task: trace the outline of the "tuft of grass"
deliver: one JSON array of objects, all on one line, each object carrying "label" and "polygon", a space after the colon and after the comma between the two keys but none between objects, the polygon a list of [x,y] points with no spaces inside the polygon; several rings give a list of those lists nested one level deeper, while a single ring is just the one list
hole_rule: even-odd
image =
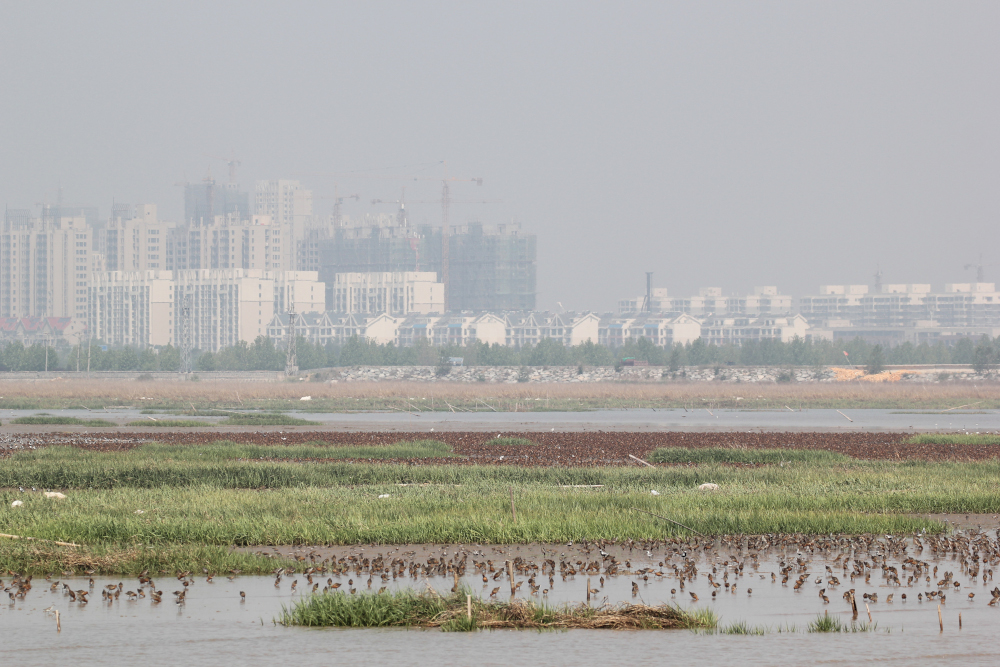
[{"label": "tuft of grass", "polygon": [[232,414],[226,419],[220,422],[219,425],[226,426],[268,426],[275,425],[280,426],[311,425],[318,425],[318,422],[292,417],[279,413],[253,413],[249,414]]},{"label": "tuft of grass", "polygon": [[117,425],[113,422],[101,419],[83,419],[75,417],[65,416],[39,415],[31,415],[10,420],[9,424],[42,425],[77,425],[95,427],[112,427]]},{"label": "tuft of grass", "polygon": [[848,626],[841,621],[839,617],[831,616],[827,613],[824,613],[808,624],[808,631],[814,633],[843,632],[847,630]]},{"label": "tuft of grass", "polygon": [[491,602],[472,596],[470,617],[466,597],[473,592],[464,588],[445,597],[431,590],[421,595],[410,590],[387,593],[363,593],[351,595],[338,591],[313,595],[283,609],[279,622],[283,624],[317,627],[426,627],[452,631],[505,628],[560,629],[578,628],[595,629],[661,629],[674,628],[705,629],[714,627],[718,619],[709,611],[689,612],[675,606],[653,606],[629,604],[593,608],[585,605],[556,607],[518,599],[510,602]]},{"label": "tuft of grass", "polygon": [[485,444],[487,445],[504,446],[533,446],[537,444],[525,438],[515,437],[499,437],[488,440]]},{"label": "tuft of grass", "polygon": [[748,635],[761,636],[768,633],[768,628],[764,626],[751,625],[745,621],[740,621],[718,629],[718,634],[735,635]]},{"label": "tuft of grass", "polygon": [[942,434],[927,433],[923,434],[917,434],[906,440],[906,444],[942,444],[965,445],[995,445],[1000,444],[1000,434]]},{"label": "tuft of grass", "polygon": [[841,454],[824,450],[780,449],[722,448],[694,448],[672,447],[655,449],[646,459],[654,463],[711,463],[734,464],[777,464],[790,462],[820,464],[841,463],[851,461],[851,457]]}]

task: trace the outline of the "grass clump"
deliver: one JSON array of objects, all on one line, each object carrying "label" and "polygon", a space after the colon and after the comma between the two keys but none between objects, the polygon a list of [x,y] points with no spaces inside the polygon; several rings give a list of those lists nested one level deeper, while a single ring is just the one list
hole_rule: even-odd
[{"label": "grass clump", "polygon": [[824,613],[808,624],[808,631],[813,633],[845,632],[848,626],[841,621],[839,617],[834,616]]},{"label": "grass clump", "polygon": [[872,632],[877,629],[877,623],[859,623],[852,621],[851,625],[842,621],[839,617],[830,616],[825,611],[824,614],[819,616],[813,621],[808,624],[808,632],[813,633],[842,633]]},{"label": "grass clump", "polygon": [[275,426],[318,425],[318,422],[292,417],[279,413],[249,413],[247,414],[232,414],[226,419],[220,422],[219,425],[226,426]]},{"label": "grass clump", "polygon": [[469,631],[479,629],[517,628],[532,629],[670,629],[674,628],[711,629],[718,623],[715,615],[706,609],[693,613],[671,605],[652,606],[632,604],[592,607],[586,605],[555,607],[517,599],[510,602],[494,602],[472,597],[470,615],[467,597],[471,591],[462,589],[445,597],[431,591],[421,594],[410,591],[349,595],[339,591],[313,595],[284,609],[279,622],[283,624],[317,627],[413,627],[441,628],[446,631]]},{"label": "grass clump", "polygon": [[942,434],[926,433],[914,435],[905,442],[908,444],[941,444],[964,445],[995,445],[1000,444],[1000,434]]},{"label": "grass clump", "polygon": [[717,448],[694,448],[673,447],[655,449],[646,460],[655,463],[683,463],[760,464],[775,464],[795,462],[818,464],[827,464],[849,462],[851,458],[842,454],[823,450],[783,449]]},{"label": "grass clump", "polygon": [[83,419],[75,417],[65,416],[41,415],[33,415],[16,418],[9,421],[10,424],[41,425],[77,425],[95,427],[112,427],[116,425],[115,423],[107,420],[99,419]]},{"label": "grass clump", "polygon": [[735,635],[745,635],[762,636],[768,633],[768,628],[764,626],[751,625],[745,621],[740,621],[718,629],[718,634]]},{"label": "grass clump", "polygon": [[525,438],[515,437],[499,437],[488,440],[485,444],[492,446],[533,446],[537,444]]}]

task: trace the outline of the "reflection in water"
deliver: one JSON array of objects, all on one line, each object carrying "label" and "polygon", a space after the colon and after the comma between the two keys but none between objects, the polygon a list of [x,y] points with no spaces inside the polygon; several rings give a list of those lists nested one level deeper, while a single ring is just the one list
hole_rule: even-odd
[{"label": "reflection in water", "polygon": [[[945,537],[887,538],[741,538],[660,544],[597,544],[500,546],[366,547],[291,550],[304,561],[299,572],[276,577],[172,576],[163,572],[144,585],[135,579],[73,577],[47,581],[37,576],[20,598],[18,584],[5,576],[0,616],[4,654],[19,665],[52,664],[58,660],[106,664],[113,655],[153,664],[218,664],[223,661],[266,662],[296,660],[307,664],[337,660],[399,664],[488,664],[593,662],[628,655],[630,664],[649,664],[729,656],[743,664],[851,663],[876,654],[884,662],[907,664],[933,654],[971,664],[992,662],[993,629],[1000,621],[1000,604],[994,604],[993,569],[1000,560],[1000,543],[985,533],[970,531]],[[596,604],[634,600],[713,608],[724,627],[739,621],[768,630],[763,638],[697,634],[686,631],[650,632],[580,631],[539,633],[524,631],[479,632],[465,635],[413,630],[364,630],[284,628],[273,623],[283,606],[335,585],[342,594],[427,588],[445,592],[454,587],[457,568],[460,582],[485,596],[510,596],[506,562],[510,561],[517,597],[553,603],[582,603],[589,580]],[[870,615],[878,631],[835,635],[809,634],[806,626],[824,612],[851,624],[854,609],[844,594],[853,589],[861,623]],[[60,611],[61,632],[57,632],[52,609]],[[940,604],[944,631],[937,625]]]}]

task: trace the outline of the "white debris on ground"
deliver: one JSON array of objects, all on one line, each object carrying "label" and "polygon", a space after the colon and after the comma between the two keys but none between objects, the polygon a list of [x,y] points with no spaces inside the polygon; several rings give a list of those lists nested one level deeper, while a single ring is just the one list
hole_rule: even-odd
[{"label": "white debris on ground", "polygon": [[68,497],[64,494],[59,492],[44,492],[44,497],[52,499],[65,499]]},{"label": "white debris on ground", "polygon": [[701,491],[715,491],[719,489],[719,485],[714,483],[704,483],[697,488]]},{"label": "white debris on ground", "polygon": [[16,500],[12,502],[11,507],[18,507],[23,506],[24,502],[20,500]]}]

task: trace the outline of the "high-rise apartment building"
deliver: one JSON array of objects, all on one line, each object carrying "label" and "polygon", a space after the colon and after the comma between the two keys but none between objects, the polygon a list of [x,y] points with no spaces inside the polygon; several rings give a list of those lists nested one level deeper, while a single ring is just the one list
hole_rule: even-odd
[{"label": "high-rise apartment building", "polygon": [[[280,230],[284,241],[279,257],[276,261],[271,252],[271,262],[278,261],[289,270],[310,270],[308,266],[298,263],[299,246],[306,238],[313,218],[312,201],[312,191],[302,187],[300,182],[294,180],[276,179],[256,182],[254,198],[254,214],[262,216],[269,216],[275,228]],[[308,258],[308,249],[301,249],[305,252]],[[314,266],[311,270],[318,270]]]},{"label": "high-rise apartment building", "polygon": [[85,217],[56,217],[48,215],[36,219],[25,211],[14,211],[12,215],[5,216],[3,228],[0,232],[0,317],[86,317],[88,288],[91,272],[103,268],[103,257],[94,250],[94,230],[88,225]]},{"label": "high-rise apartment building", "polygon": [[174,227],[173,223],[157,220],[157,208],[155,204],[147,204],[138,207],[129,219],[111,218],[103,234],[103,250],[106,271],[136,271],[172,269],[174,265],[173,249],[168,241]]},{"label": "high-rise apartment building", "polygon": [[382,272],[378,273],[335,273],[333,285],[326,285],[332,296],[331,309],[339,313],[374,314],[386,313],[396,316],[403,316],[413,313],[444,313],[444,285],[437,280],[437,272]]},{"label": "high-rise apartment building", "polygon": [[241,341],[251,342],[258,336],[267,334],[267,327],[276,312],[282,312],[294,302],[296,313],[324,312],[324,285],[316,281],[316,273],[280,272],[238,268],[171,271],[126,271],[104,272],[96,276],[90,295],[89,327],[95,337],[115,345],[172,345],[213,352]]}]

